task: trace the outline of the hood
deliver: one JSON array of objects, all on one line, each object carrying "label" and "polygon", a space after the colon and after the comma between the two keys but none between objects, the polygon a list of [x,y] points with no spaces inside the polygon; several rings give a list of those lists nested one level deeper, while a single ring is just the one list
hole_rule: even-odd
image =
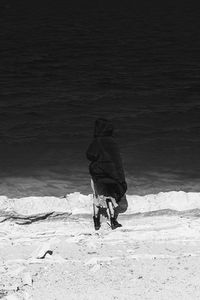
[{"label": "hood", "polygon": [[106,119],[100,118],[101,119],[97,119],[95,123],[94,136],[94,137],[111,136],[113,135],[114,128],[111,122]]}]

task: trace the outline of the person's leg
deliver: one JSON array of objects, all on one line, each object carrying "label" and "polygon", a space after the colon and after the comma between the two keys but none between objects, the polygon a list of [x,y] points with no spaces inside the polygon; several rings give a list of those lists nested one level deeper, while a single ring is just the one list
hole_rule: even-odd
[{"label": "person's leg", "polygon": [[99,230],[101,225],[100,222],[100,220],[99,207],[94,204],[93,205],[93,211],[94,213],[93,218],[95,230]]},{"label": "person's leg", "polygon": [[107,199],[107,205],[109,213],[110,219],[110,224],[112,229],[115,229],[122,226],[122,225],[117,222],[117,217],[118,215],[116,216],[114,207],[113,206],[112,201],[109,199]]},{"label": "person's leg", "polygon": [[93,218],[95,230],[99,230],[100,228],[100,213],[99,206],[97,204],[97,197],[94,184],[93,180],[91,178],[91,185],[93,193]]},{"label": "person's leg", "polygon": [[114,215],[114,209],[112,203],[110,199],[107,199],[106,201],[107,205],[110,218],[112,217],[113,219]]},{"label": "person's leg", "polygon": [[99,210],[100,210],[99,206],[97,206],[94,202],[93,204],[93,213],[94,217],[98,218],[99,216]]}]

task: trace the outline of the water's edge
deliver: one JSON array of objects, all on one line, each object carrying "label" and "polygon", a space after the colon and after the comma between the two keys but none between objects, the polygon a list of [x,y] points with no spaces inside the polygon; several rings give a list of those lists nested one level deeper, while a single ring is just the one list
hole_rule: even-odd
[{"label": "water's edge", "polygon": [[[18,216],[22,218],[27,216],[30,217],[38,216],[40,219],[51,216],[51,218],[62,217],[76,215],[87,215],[92,213],[92,195],[84,195],[78,192],[67,194],[66,198],[51,197],[53,196],[35,197],[11,198],[4,196],[0,196],[0,217],[5,219],[6,216]],[[200,193],[177,191],[165,192],[167,193],[149,194],[144,196],[132,195],[127,195],[125,199],[120,203],[121,212],[126,215],[137,214],[150,214],[158,211],[162,214],[173,214],[177,212],[193,211],[197,212],[200,207]]]}]

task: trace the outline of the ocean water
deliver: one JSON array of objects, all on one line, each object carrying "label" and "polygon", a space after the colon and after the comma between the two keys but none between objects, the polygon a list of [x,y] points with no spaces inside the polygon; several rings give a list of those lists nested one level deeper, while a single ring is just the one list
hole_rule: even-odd
[{"label": "ocean water", "polygon": [[121,150],[130,194],[145,194],[171,190],[200,191],[200,161],[199,157],[200,141],[200,58],[199,54],[200,46],[200,21],[198,13],[194,8],[169,6],[164,8],[155,7],[117,6],[109,7],[98,5],[69,5],[47,4],[42,6],[36,3],[22,1],[16,2],[9,0],[3,3],[0,12],[0,61],[0,194],[16,197],[31,195],[52,195],[57,196],[76,191],[87,194],[91,191],[89,182],[88,163],[85,156],[85,152],[92,138],[94,121],[98,117],[110,118],[115,126],[115,136]]}]

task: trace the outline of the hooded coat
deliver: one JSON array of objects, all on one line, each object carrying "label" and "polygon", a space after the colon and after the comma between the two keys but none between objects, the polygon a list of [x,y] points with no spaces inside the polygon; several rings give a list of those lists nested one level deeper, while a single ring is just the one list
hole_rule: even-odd
[{"label": "hooded coat", "polygon": [[114,198],[118,201],[122,198],[125,193],[127,189],[127,185],[125,179],[121,156],[117,145],[113,137],[113,125],[108,120],[104,119],[97,119],[95,125],[94,138],[88,149],[86,154],[89,161],[90,161],[89,170],[91,176],[94,182],[95,189],[98,195],[110,196]]}]

